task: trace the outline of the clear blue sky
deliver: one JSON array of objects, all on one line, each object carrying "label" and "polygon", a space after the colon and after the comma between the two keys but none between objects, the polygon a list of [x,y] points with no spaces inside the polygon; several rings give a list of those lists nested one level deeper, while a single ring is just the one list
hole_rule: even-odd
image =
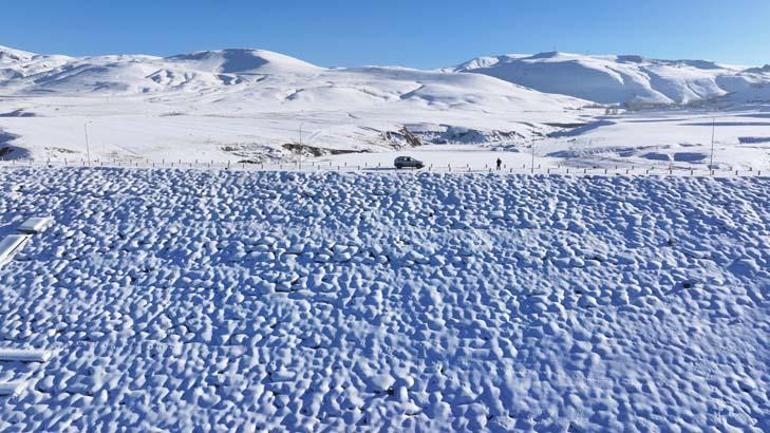
[{"label": "clear blue sky", "polygon": [[0,0],[0,44],[35,52],[80,55],[135,53],[169,55],[199,50],[232,47],[263,48],[286,53],[323,66],[350,66],[368,64],[397,64],[418,67],[450,66],[480,55],[541,52],[554,50],[595,54],[635,54],[663,58],[696,58],[743,64],[770,64],[770,0],[414,0],[102,0],[38,0],[33,2]]}]

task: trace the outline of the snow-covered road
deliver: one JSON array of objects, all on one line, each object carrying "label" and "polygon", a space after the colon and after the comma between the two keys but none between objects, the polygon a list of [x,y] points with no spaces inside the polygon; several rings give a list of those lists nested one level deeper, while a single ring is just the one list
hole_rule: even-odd
[{"label": "snow-covered road", "polygon": [[24,383],[17,396],[0,397],[0,430],[5,431],[376,431],[535,431],[539,432],[674,431],[770,431],[770,352],[765,344],[770,331],[770,179],[759,177],[732,179],[694,178],[521,176],[318,172],[314,173],[4,167],[0,172],[0,233],[7,234],[32,215],[52,215],[57,223],[34,238],[0,272],[0,348],[45,349],[51,356],[45,363],[0,362],[0,383]]}]

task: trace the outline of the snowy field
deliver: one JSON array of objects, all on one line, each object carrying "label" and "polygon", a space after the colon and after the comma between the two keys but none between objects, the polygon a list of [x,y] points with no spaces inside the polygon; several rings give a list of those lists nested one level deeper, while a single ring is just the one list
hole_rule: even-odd
[{"label": "snowy field", "polygon": [[[595,110],[568,114],[553,112],[538,113],[538,122],[554,119],[583,126],[563,130],[545,127],[536,137],[522,130],[522,137],[487,142],[432,144],[426,140],[422,146],[398,145],[381,140],[382,133],[399,131],[399,110],[390,113],[394,118],[374,122],[371,112],[353,120],[345,114],[327,112],[235,114],[228,109],[206,115],[164,114],[172,108],[158,106],[152,102],[119,98],[110,103],[94,98],[46,98],[38,103],[55,104],[45,109],[35,108],[36,116],[0,117],[0,127],[6,132],[5,145],[18,150],[13,155],[34,159],[39,162],[80,162],[88,159],[113,164],[155,163],[168,165],[172,162],[263,165],[274,166],[305,162],[392,167],[393,159],[399,155],[413,156],[435,166],[467,166],[480,170],[501,158],[507,166],[529,165],[534,145],[535,164],[544,167],[648,167],[705,170],[711,162],[711,139],[714,132],[714,168],[721,170],[770,170],[770,110],[770,106],[728,111],[670,110],[631,112],[615,116],[600,116]],[[496,123],[482,114],[471,112],[462,124],[492,122],[478,128],[499,128],[510,133],[517,125]],[[298,143],[300,124],[303,128],[303,143],[324,153],[317,156],[306,150],[302,155],[286,150],[281,144]],[[0,112],[19,106],[19,100],[0,100]],[[84,125],[88,121],[89,149],[85,146]],[[433,115],[437,124],[443,116]],[[327,149],[333,149],[340,154],[330,154]],[[4,139],[0,134],[0,148]]]},{"label": "snowy field", "polygon": [[4,168],[0,173],[0,235],[10,234],[30,215],[52,215],[56,222],[48,231],[34,236],[14,258],[0,268],[0,395],[0,431],[54,431],[442,431],[629,432],[770,431],[770,352],[765,344],[770,331],[770,191],[767,178],[722,179],[704,178],[523,176],[436,174],[363,174],[157,170]]}]

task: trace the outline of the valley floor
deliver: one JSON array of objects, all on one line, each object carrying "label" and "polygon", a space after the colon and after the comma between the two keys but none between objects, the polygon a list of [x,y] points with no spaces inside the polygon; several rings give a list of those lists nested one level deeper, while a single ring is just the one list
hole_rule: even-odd
[{"label": "valley floor", "polygon": [[0,268],[0,348],[41,349],[49,355],[30,361],[0,349],[0,384],[21,384],[12,395],[0,396],[0,431],[476,431],[595,432],[618,431],[770,431],[770,352],[765,344],[770,330],[770,191],[768,178],[697,178],[518,176],[371,173],[9,168],[0,169],[0,235],[10,234],[30,215],[52,215],[56,223]]}]

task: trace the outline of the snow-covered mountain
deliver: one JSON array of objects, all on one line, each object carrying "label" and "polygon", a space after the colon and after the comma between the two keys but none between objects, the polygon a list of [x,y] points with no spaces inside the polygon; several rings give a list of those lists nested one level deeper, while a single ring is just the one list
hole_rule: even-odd
[{"label": "snow-covered mountain", "polygon": [[308,145],[328,150],[359,151],[382,150],[409,144],[409,129],[437,142],[490,142],[502,137],[523,142],[560,129],[552,124],[583,122],[592,116],[580,110],[591,102],[567,96],[547,94],[484,75],[422,70],[396,67],[325,68],[267,50],[230,49],[171,56],[122,55],[87,57],[46,56],[2,48],[3,60],[0,71],[0,115],[0,129],[6,129],[6,140],[27,151],[24,155],[36,158],[56,157],[59,152],[82,148],[83,122],[94,122],[94,131],[108,131],[109,146],[101,151],[111,157],[156,156],[160,158],[211,159],[255,159],[291,157],[284,146],[297,140],[299,123],[304,123]]},{"label": "snow-covered mountain", "polygon": [[[394,88],[392,79],[384,79],[379,72],[387,68],[326,69],[285,55],[265,50],[243,49],[229,49],[163,57],[135,55],[80,57],[41,55],[0,46],[0,90],[5,93],[24,94],[148,94],[174,90],[201,91],[220,91],[234,85],[249,87],[269,76],[286,78],[292,85],[281,89],[289,94],[320,85],[339,86],[352,71],[360,75],[372,72],[377,78],[376,89],[356,89],[370,96],[391,92]],[[695,104],[717,99],[733,103],[770,101],[770,66],[746,68],[699,60],[657,60],[634,56],[592,56],[552,52],[533,55],[509,55],[477,58],[456,67],[432,73],[439,82],[446,82],[448,75],[467,72],[486,75],[540,92],[564,95],[604,104],[622,104],[634,106]],[[325,101],[344,109],[349,100]],[[510,93],[512,88],[499,83],[501,96]],[[490,83],[478,81],[487,90]]]},{"label": "snow-covered mountain", "polygon": [[104,93],[147,93],[168,90],[193,90],[208,89],[241,83],[240,76],[311,74],[323,71],[323,69],[294,58],[265,50],[233,49],[200,52],[163,58],[143,55],[118,55],[76,58],[71,57],[38,55],[8,48],[0,47],[0,88],[17,93],[36,93],[79,94],[99,92]]},{"label": "snow-covered mountain", "polygon": [[[750,68],[720,65],[712,62],[648,60],[637,56],[585,56],[557,53],[479,58],[453,69],[428,71],[399,67],[326,68],[266,50],[229,49],[163,57],[140,55],[77,57],[38,54],[0,47],[0,154],[3,158],[152,160],[284,162],[306,157],[337,157],[343,153],[391,152],[426,144],[482,145],[510,151],[528,151],[536,141],[542,158],[554,157],[587,165],[643,164],[651,161],[710,161],[712,114],[686,107],[673,117],[652,115],[651,111],[607,119],[602,104],[624,104],[634,106],[698,104],[717,100],[726,111],[715,139],[727,148],[716,161],[743,166],[768,165],[766,103],[747,107],[746,102],[770,102],[770,66]],[[458,152],[450,163],[466,164],[469,157]],[[90,131],[90,150],[85,145],[84,123]],[[296,146],[302,128],[303,146]],[[416,155],[431,161],[434,155]]]},{"label": "snow-covered mountain", "polygon": [[534,55],[507,55],[477,58],[450,70],[456,72],[468,72],[484,74],[544,92],[568,95],[605,104],[622,104],[632,106],[663,105],[682,105],[698,103],[719,98],[734,103],[770,101],[770,67],[758,68],[746,68],[723,65],[708,61],[694,60],[661,60],[647,59],[640,56],[593,56],[551,52]]}]

